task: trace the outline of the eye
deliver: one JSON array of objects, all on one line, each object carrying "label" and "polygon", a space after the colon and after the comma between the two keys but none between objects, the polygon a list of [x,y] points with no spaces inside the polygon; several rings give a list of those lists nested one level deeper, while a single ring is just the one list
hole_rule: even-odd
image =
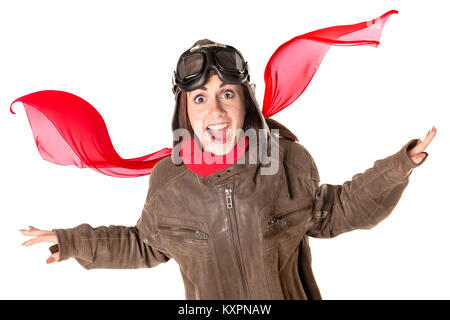
[{"label": "eye", "polygon": [[232,90],[228,90],[224,92],[224,95],[226,99],[230,99],[234,97],[234,92]]},{"label": "eye", "polygon": [[205,98],[201,95],[199,95],[194,98],[194,102],[198,104],[204,102],[205,100]]}]

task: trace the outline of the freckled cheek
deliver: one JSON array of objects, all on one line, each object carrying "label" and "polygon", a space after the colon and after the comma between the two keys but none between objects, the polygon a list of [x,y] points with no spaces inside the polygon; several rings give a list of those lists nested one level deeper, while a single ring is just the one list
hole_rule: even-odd
[{"label": "freckled cheek", "polygon": [[236,108],[233,113],[232,116],[234,124],[236,127],[236,129],[242,128],[243,127],[244,119],[244,112],[243,108]]},{"label": "freckled cheek", "polygon": [[203,133],[203,122],[205,115],[205,113],[201,112],[194,112],[196,113],[190,112],[192,113],[188,113],[190,121],[191,126],[193,129],[195,134],[199,136],[201,136]]}]

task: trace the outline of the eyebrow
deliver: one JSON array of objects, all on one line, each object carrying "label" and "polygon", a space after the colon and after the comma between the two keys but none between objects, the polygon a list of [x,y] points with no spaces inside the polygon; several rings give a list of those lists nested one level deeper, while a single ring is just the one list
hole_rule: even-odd
[{"label": "eyebrow", "polygon": [[[219,87],[221,88],[229,84],[227,83],[222,82]],[[204,87],[197,88],[202,90],[204,91],[208,91],[207,90],[206,86],[202,86]]]}]

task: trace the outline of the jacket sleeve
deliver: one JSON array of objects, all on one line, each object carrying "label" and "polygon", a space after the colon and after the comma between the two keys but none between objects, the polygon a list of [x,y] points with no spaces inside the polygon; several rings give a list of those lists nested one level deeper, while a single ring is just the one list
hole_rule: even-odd
[{"label": "jacket sleeve", "polygon": [[[112,225],[108,227],[102,226],[94,228],[87,224],[82,224],[74,228],[62,229],[53,229],[56,233],[58,242],[58,249],[60,253],[60,261],[73,257],[86,269],[103,268],[116,269],[150,268],[162,263],[167,262],[170,258],[169,254],[165,251],[163,247],[157,244],[154,239],[150,239],[148,231],[148,226],[153,220],[153,206],[150,198],[151,182],[146,202],[142,211],[142,214],[135,227],[117,226]],[[49,248],[52,252],[56,249]]]},{"label": "jacket sleeve", "polygon": [[412,139],[396,153],[386,158],[375,161],[373,167],[368,169],[363,173],[359,173],[353,176],[351,181],[347,181],[341,185],[323,184],[319,185],[320,177],[314,161],[311,156],[311,178],[313,201],[313,208],[311,225],[307,233],[310,236],[318,238],[332,238],[342,233],[358,229],[370,229],[384,219],[392,212],[409,182],[409,178],[413,169],[423,164],[428,156],[426,152],[423,160],[418,165],[409,158],[407,152],[417,144],[418,139]]}]

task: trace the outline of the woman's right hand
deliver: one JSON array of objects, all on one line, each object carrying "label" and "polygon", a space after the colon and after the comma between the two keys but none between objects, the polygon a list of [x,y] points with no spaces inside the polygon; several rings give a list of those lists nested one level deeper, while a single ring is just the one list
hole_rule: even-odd
[{"label": "woman's right hand", "polygon": [[[44,242],[52,242],[58,244],[56,233],[54,231],[42,230],[29,226],[29,230],[22,229],[18,230],[25,236],[31,236],[35,237],[26,241],[21,245],[25,246],[30,246],[37,243]],[[46,263],[49,264],[54,262],[59,261],[59,252],[55,252],[47,258]]]}]

